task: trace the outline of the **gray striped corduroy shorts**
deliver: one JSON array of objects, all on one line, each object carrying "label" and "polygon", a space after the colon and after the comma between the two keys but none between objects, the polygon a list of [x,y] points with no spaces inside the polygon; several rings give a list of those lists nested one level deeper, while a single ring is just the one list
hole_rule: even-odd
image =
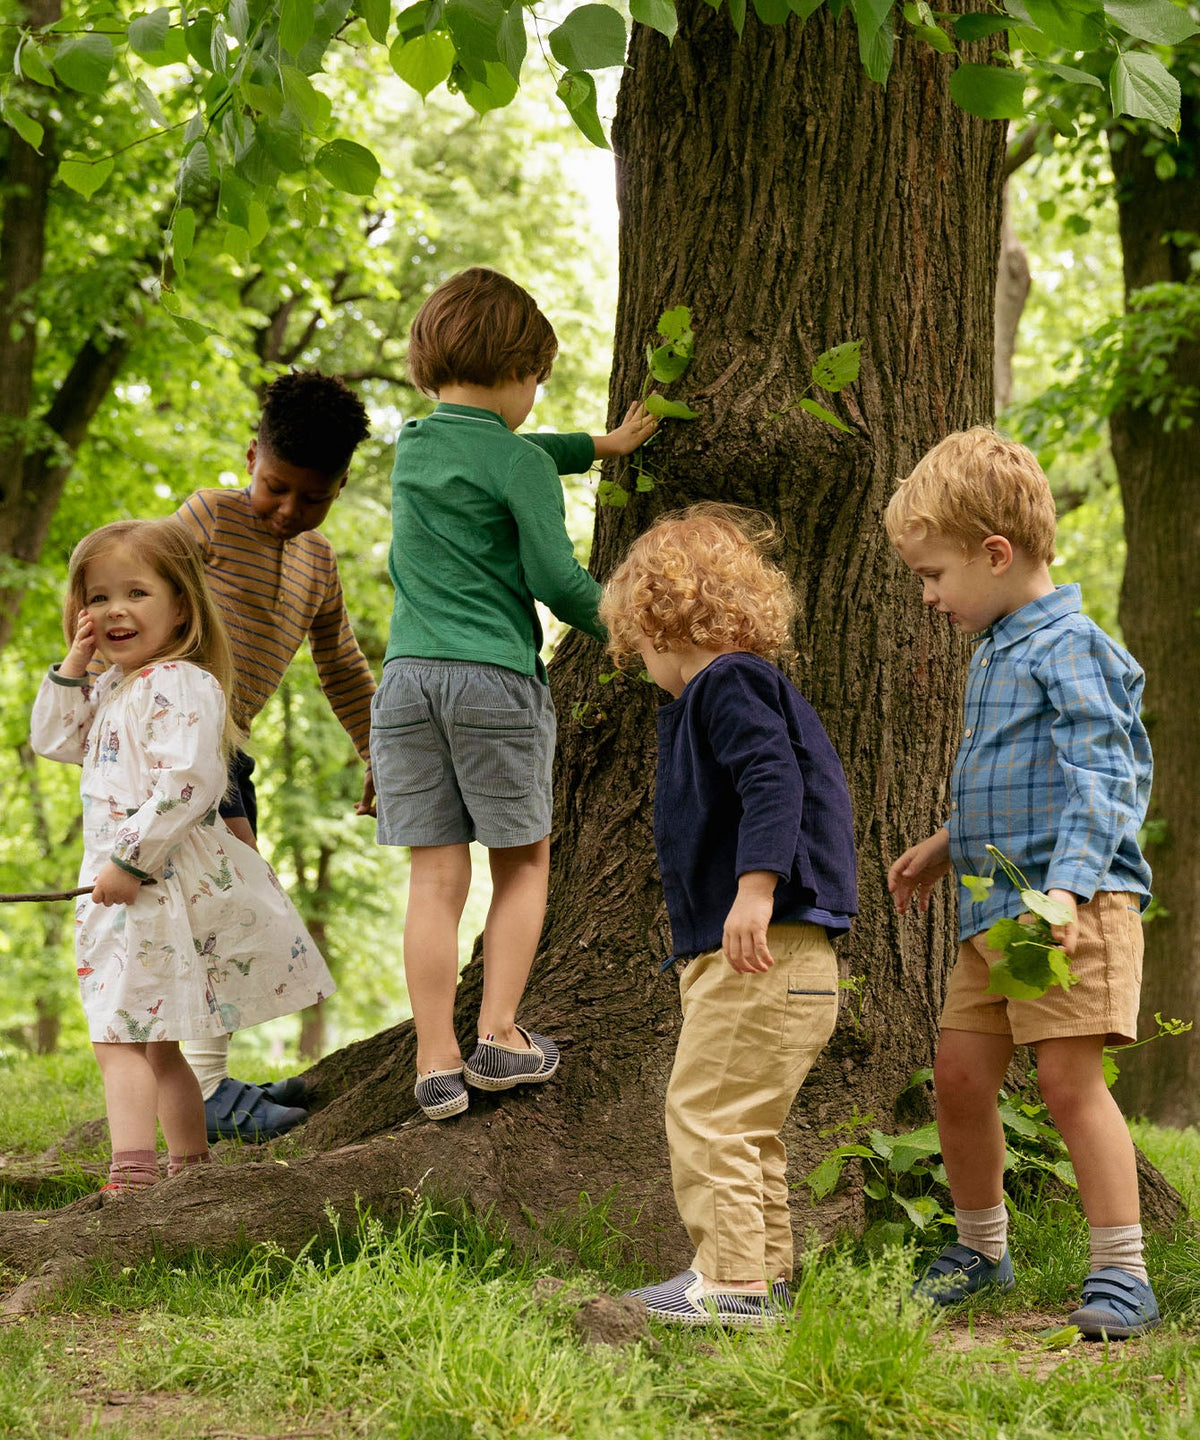
[{"label": "gray striped corduroy shorts", "polygon": [[551,773],[557,723],[548,687],[535,677],[486,663],[401,657],[388,662],[372,704],[370,750],[378,803],[378,841],[389,845],[430,846],[476,841],[492,849],[537,843],[550,832],[552,800]]}]

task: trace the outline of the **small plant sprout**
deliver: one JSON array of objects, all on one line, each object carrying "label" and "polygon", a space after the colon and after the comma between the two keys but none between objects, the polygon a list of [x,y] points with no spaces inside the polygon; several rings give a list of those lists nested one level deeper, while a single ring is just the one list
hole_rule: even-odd
[{"label": "small plant sprout", "polygon": [[797,407],[825,423],[845,433],[853,433],[851,428],[830,411],[808,395],[814,387],[832,393],[837,393],[859,379],[862,341],[849,341],[820,354],[812,365],[810,383],[805,389],[767,418],[775,420]]},{"label": "small plant sprout", "polygon": [[[988,993],[1019,999],[1038,999],[1054,985],[1067,989],[1078,980],[1071,970],[1066,952],[1053,941],[1051,926],[1068,924],[1072,917],[1068,907],[1031,886],[1020,870],[997,848],[989,844],[986,848],[994,863],[1019,893],[1020,899],[1032,918],[1028,920],[1006,917],[995,922],[986,933],[985,942],[990,949],[1001,952],[1003,958],[991,966]],[[975,903],[985,900],[995,881],[994,873],[986,876],[962,876],[961,881]]]},{"label": "small plant sprout", "polygon": [[[668,399],[650,390],[654,384],[669,385],[680,379],[691,364],[695,352],[690,307],[680,305],[662,312],[657,324],[658,343],[650,342],[646,346],[647,373],[643,382],[641,398],[647,410],[660,419],[691,420],[699,418],[699,413],[682,402]],[[642,494],[651,490],[660,476],[645,463],[644,452],[659,438],[655,433],[632,457],[635,491]],[[620,508],[629,502],[630,491],[615,480],[601,480],[597,493],[598,504]]]}]

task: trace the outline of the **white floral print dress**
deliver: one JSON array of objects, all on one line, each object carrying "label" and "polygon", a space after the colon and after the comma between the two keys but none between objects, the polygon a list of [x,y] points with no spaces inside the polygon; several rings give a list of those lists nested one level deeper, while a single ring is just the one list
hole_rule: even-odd
[{"label": "white floral print dress", "polygon": [[90,1038],[102,1042],[185,1040],[226,1033],[300,1010],[331,994],[335,987],[321,954],[261,854],[234,837],[215,811],[228,782],[219,744],[225,716],[225,697],[213,675],[189,662],[154,664],[129,677],[114,665],[93,684],[61,677],[53,669],[43,681],[32,714],[31,739],[37,754],[81,766],[84,852],[79,884],[90,884],[108,859],[139,877],[154,877],[131,904],[102,907],[85,895],[76,901],[77,969]]}]

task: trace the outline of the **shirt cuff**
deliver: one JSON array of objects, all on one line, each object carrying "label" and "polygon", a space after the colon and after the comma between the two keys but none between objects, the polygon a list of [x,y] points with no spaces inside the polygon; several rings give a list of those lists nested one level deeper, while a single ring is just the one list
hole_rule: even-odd
[{"label": "shirt cuff", "polygon": [[148,872],[144,872],[118,857],[115,854],[110,857],[111,862],[119,868],[127,873],[144,882],[152,878]]},{"label": "shirt cuff", "polygon": [[59,685],[70,688],[86,688],[92,684],[92,677],[85,675],[81,677],[67,677],[59,674],[59,665],[55,664],[50,667],[48,678],[53,682]]}]

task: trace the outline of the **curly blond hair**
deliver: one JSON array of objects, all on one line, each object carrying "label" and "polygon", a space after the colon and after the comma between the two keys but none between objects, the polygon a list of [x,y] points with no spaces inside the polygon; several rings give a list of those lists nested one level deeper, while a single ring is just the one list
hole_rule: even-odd
[{"label": "curly blond hair", "polygon": [[743,650],[766,658],[788,648],[796,602],[786,575],[767,557],[778,545],[777,529],[765,514],[741,507],[705,502],[666,515],[636,540],[606,585],[598,613],[609,632],[608,651],[618,662],[638,652],[639,641],[647,637],[657,653],[666,653],[689,644],[708,650]]},{"label": "curly blond hair", "polygon": [[893,544],[909,536],[940,535],[970,549],[992,535],[1002,535],[1036,561],[1049,563],[1055,555],[1056,513],[1050,485],[1034,454],[1027,447],[1004,437],[988,427],[980,426],[948,435],[921,458],[910,475],[900,481],[885,511],[885,526]]}]

